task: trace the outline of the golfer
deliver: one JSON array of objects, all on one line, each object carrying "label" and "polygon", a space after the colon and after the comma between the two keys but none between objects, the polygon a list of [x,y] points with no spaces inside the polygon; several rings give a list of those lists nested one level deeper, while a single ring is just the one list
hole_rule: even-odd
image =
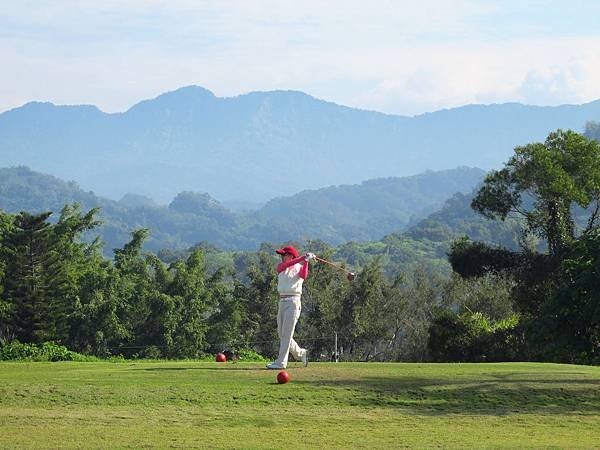
[{"label": "golfer", "polygon": [[314,259],[315,255],[311,253],[301,256],[293,246],[286,246],[275,251],[281,256],[282,262],[277,265],[279,302],[277,324],[280,345],[278,357],[275,361],[267,365],[267,369],[283,369],[287,367],[289,352],[297,360],[301,360],[305,367],[309,364],[307,350],[300,347],[293,338],[295,326],[299,318],[301,310],[301,298],[303,281],[308,277],[308,261]]}]

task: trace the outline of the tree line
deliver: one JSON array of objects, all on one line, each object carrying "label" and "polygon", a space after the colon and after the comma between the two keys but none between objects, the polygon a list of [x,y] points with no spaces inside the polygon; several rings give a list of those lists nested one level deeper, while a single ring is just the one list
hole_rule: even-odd
[{"label": "tree line", "polygon": [[[309,349],[314,358],[329,359],[334,351],[335,334],[341,359],[407,361],[485,361],[538,360],[597,363],[600,352],[600,304],[599,300],[600,238],[598,223],[600,212],[600,145],[595,141],[572,131],[551,133],[544,143],[533,143],[518,148],[502,170],[490,172],[473,200],[472,209],[491,220],[520,222],[521,236],[518,248],[505,248],[463,238],[455,241],[447,256],[454,272],[449,276],[427,267],[417,266],[405,271],[383,269],[381,256],[365,259],[353,283],[327,265],[313,264],[303,297],[303,310],[296,339]],[[136,229],[127,244],[113,251],[113,259],[104,258],[100,241],[86,242],[81,237],[98,227],[97,208],[84,212],[77,204],[65,206],[56,221],[50,221],[50,213],[0,214],[0,342],[57,342],[83,354],[157,358],[195,358],[227,349],[237,352],[254,351],[267,357],[275,354],[278,344],[276,326],[277,301],[274,244],[263,244],[260,251],[237,258],[234,265],[208,268],[205,250],[199,245],[183,256],[166,262],[155,254],[141,251],[150,230]],[[337,250],[319,241],[308,241],[303,248],[328,259]],[[575,220],[587,214],[587,221]]]},{"label": "tree line", "polygon": [[[49,223],[50,212],[34,215],[24,212],[13,215],[1,213],[0,240],[0,338],[5,342],[16,340],[29,343],[56,342],[82,353],[104,356],[119,354],[132,357],[194,358],[226,349],[236,352],[251,350],[266,356],[274,356],[278,345],[276,326],[277,300],[274,246],[265,244],[261,250],[239,261],[240,271],[223,268],[208,272],[203,249],[197,247],[185,258],[167,264],[151,253],[142,253],[142,245],[149,232],[142,228],[132,233],[132,239],[122,248],[114,250],[114,259],[103,258],[100,242],[85,243],[80,236],[98,225],[95,209],[85,213],[76,205],[67,205],[55,223]],[[429,277],[423,272],[420,280],[390,282],[384,275],[380,262],[375,260],[363,268],[357,281],[353,283],[328,266],[314,265],[305,288],[303,320],[297,338],[304,341],[314,355],[326,358],[333,352],[334,332],[339,335],[339,347],[349,359],[391,358],[406,316],[401,312],[408,308],[422,311],[424,317],[430,314],[432,305],[418,300],[412,292]],[[419,327],[414,321],[415,349],[408,352],[421,359],[425,357],[426,322]],[[327,257],[333,250],[321,242],[312,242],[309,247]]]}]

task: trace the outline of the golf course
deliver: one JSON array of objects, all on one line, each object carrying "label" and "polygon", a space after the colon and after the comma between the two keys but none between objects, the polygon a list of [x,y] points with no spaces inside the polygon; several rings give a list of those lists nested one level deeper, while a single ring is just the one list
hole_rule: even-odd
[{"label": "golf course", "polygon": [[277,371],[267,371],[261,363],[192,361],[104,362],[0,362],[0,448],[407,448],[600,448],[600,367],[533,363],[445,364],[365,363],[313,363],[305,368],[294,362],[287,369],[291,379],[288,384],[276,384]]}]

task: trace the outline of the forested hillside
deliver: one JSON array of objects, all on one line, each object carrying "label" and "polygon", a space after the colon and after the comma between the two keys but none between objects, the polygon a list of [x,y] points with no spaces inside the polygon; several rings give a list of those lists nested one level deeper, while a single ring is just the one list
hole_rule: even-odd
[{"label": "forested hillside", "polygon": [[491,221],[475,213],[471,207],[471,202],[477,190],[475,190],[466,194],[458,193],[446,201],[440,209],[414,224],[405,232],[406,236],[416,240],[428,240],[436,242],[450,242],[465,235],[474,240],[481,241],[494,245],[499,245],[514,249],[519,246],[519,231],[523,224],[516,220],[496,221]]},{"label": "forested hillside", "polygon": [[426,173],[413,177],[379,179],[352,186],[337,186],[315,191],[305,191],[289,198],[282,197],[274,200],[258,211],[235,215],[208,194],[181,192],[166,206],[159,206],[146,197],[129,195],[118,202],[102,198],[81,189],[73,182],[67,182],[20,167],[0,170],[0,208],[8,212],[28,211],[33,213],[47,211],[59,212],[64,205],[76,202],[81,204],[83,209],[100,208],[98,218],[104,222],[97,230],[105,242],[107,250],[120,247],[129,240],[131,231],[140,228],[151,229],[145,248],[154,251],[165,249],[184,249],[203,241],[226,250],[256,250],[261,242],[302,241],[306,239],[320,239],[334,246],[349,241],[378,240],[387,234],[405,229],[410,222],[422,217],[439,206],[455,192],[469,192],[480,182],[484,174],[481,169],[462,168],[446,171]]},{"label": "forested hillside", "polygon": [[[290,197],[278,198],[271,200],[255,214],[251,215],[254,221],[285,230],[296,230],[296,236],[318,238],[334,244],[338,244],[352,240],[374,240],[392,232],[406,229],[409,224],[426,216],[440,207],[444,201],[456,192],[467,193],[482,181],[485,172],[480,169],[463,167],[452,170],[435,172],[430,171],[416,176],[400,178],[387,178],[370,180],[357,185],[334,186],[312,191],[305,191]],[[285,235],[281,237],[288,240],[291,236]]]}]

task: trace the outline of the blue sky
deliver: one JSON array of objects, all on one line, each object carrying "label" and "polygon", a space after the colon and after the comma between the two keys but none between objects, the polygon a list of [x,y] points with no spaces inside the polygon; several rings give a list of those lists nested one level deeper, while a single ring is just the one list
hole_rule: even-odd
[{"label": "blue sky", "polygon": [[519,102],[538,105],[579,104],[600,98],[600,0],[542,1],[491,1],[453,0],[389,1],[251,1],[147,0],[55,1],[1,0],[0,5],[0,112],[33,100],[50,101],[59,104],[94,104],[108,112],[124,111],[137,102],[186,85],[200,85],[220,96],[233,96],[257,90],[294,89],[340,104],[395,114],[411,115],[473,103]]}]

